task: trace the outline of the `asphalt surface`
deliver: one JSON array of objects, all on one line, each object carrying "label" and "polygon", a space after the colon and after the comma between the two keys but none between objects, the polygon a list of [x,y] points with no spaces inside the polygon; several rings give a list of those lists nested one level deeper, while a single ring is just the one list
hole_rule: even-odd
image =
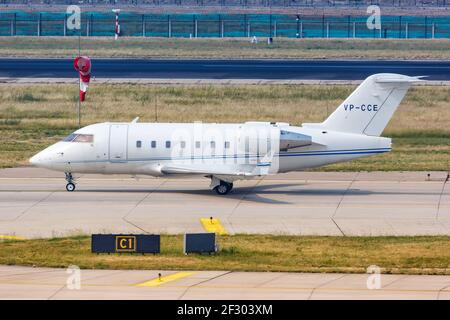
[{"label": "asphalt surface", "polygon": [[[314,274],[266,272],[191,271],[173,281],[165,281],[164,277],[180,274],[175,271],[153,270],[81,270],[78,285],[68,285],[68,277],[75,273],[62,269],[21,267],[17,266],[0,266],[0,299],[49,299],[53,300],[66,299],[146,299],[209,300],[213,299],[230,300],[255,299],[299,299],[303,300],[328,299],[418,299],[450,300],[450,275],[403,275],[381,274],[379,280],[380,287],[374,287],[368,278],[375,275],[363,274],[332,274],[318,273]],[[154,282],[158,277],[158,273],[162,273],[162,281]]]},{"label": "asphalt surface", "polygon": [[[429,76],[428,80],[450,80],[450,61],[383,61],[377,60],[369,61],[296,60],[182,60],[118,59],[93,59],[92,75],[101,78],[136,78],[151,79],[159,78],[182,79],[232,79],[313,80],[361,80],[374,73],[398,73],[412,76],[419,75]],[[0,77],[9,78],[73,78],[77,76],[71,59],[0,58]]]},{"label": "asphalt surface", "polygon": [[431,172],[429,179],[426,172],[298,172],[269,176],[259,179],[236,182],[231,193],[226,196],[218,196],[209,189],[209,180],[205,178],[186,178],[172,179],[141,176],[134,178],[129,175],[75,175],[77,186],[75,192],[66,192],[64,174],[37,168],[13,168],[0,170],[0,235],[10,235],[28,238],[60,236],[83,233],[168,233],[201,232],[205,231],[200,219],[211,217],[218,218],[228,233],[319,235],[375,236],[386,235],[450,235],[450,184],[446,182],[447,172]]}]

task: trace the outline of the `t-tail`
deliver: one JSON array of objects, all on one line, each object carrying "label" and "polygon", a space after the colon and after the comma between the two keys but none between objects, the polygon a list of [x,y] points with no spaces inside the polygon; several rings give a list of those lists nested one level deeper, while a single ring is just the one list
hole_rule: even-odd
[{"label": "t-tail", "polygon": [[344,102],[322,123],[312,124],[306,123],[302,126],[319,127],[326,130],[358,134],[362,134],[370,136],[380,136],[404,97],[411,85],[416,82],[423,81],[421,76],[415,77],[397,74],[384,73],[380,74],[375,74],[366,78]]}]

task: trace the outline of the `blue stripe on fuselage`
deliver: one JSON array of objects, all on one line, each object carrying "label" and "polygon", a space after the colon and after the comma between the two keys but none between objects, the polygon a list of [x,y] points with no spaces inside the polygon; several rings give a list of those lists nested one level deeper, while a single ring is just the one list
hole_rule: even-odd
[{"label": "blue stripe on fuselage", "polygon": [[[275,155],[281,157],[289,157],[312,156],[318,156],[341,155],[364,154],[378,154],[387,152],[391,151],[391,148],[375,148],[373,149],[360,149],[338,150],[309,151],[299,152],[285,152]],[[122,161],[124,162],[129,162],[133,161],[137,162],[142,161],[150,161],[173,160],[197,160],[210,159],[243,158],[247,157],[250,158],[261,158],[261,157],[241,155],[227,155],[223,156],[196,157],[181,157],[177,158],[167,157],[160,157],[137,159],[130,159]],[[71,163],[89,163],[106,162],[110,162],[109,158],[108,160],[81,161],[71,161]],[[67,163],[64,161],[60,163]]]}]

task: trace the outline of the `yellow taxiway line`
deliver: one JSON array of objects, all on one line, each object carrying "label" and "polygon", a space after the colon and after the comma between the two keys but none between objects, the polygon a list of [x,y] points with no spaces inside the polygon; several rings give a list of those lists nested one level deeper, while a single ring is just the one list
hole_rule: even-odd
[{"label": "yellow taxiway line", "polygon": [[169,282],[184,278],[194,274],[196,272],[179,272],[166,276],[160,277],[141,283],[136,285],[136,286],[143,287],[155,287],[163,284]]},{"label": "yellow taxiway line", "polygon": [[213,218],[200,218],[200,221],[204,229],[208,232],[213,232],[220,235],[228,235],[228,233],[221,223],[219,219]]},{"label": "yellow taxiway line", "polygon": [[0,240],[10,240],[21,241],[26,240],[25,238],[17,236],[7,235],[0,235]]}]

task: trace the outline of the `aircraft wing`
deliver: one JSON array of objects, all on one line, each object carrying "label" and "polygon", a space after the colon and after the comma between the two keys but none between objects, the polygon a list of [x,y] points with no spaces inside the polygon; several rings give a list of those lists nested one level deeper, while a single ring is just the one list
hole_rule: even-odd
[{"label": "aircraft wing", "polygon": [[272,150],[254,162],[250,162],[250,160],[246,163],[201,163],[189,164],[175,163],[161,167],[161,173],[166,174],[197,174],[206,175],[223,176],[248,177],[266,175],[270,174],[272,169],[278,166],[277,162],[273,163],[275,153]]},{"label": "aircraft wing", "polygon": [[161,167],[161,172],[165,174],[217,174],[226,175],[235,174],[235,171],[227,168],[222,168],[220,169],[207,166],[191,165],[170,165]]},{"label": "aircraft wing", "polygon": [[204,175],[227,176],[238,176],[247,177],[254,176],[267,175],[269,172],[270,163],[261,163],[253,165],[227,166],[214,165],[216,166],[208,165],[210,166],[198,165],[170,165],[161,167],[161,172],[165,174],[197,174]]}]

